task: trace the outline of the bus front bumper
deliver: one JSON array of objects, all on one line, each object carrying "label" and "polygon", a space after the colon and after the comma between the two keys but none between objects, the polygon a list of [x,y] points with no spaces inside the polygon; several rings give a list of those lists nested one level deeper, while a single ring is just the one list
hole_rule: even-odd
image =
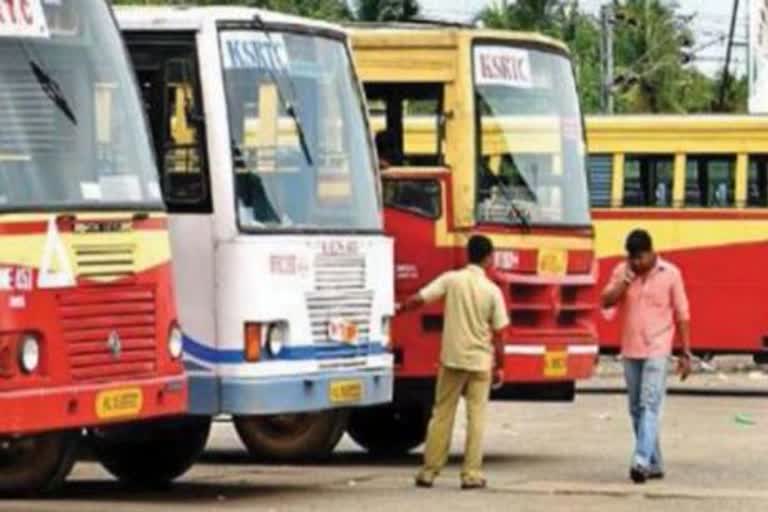
[{"label": "bus front bumper", "polygon": [[21,389],[0,392],[0,436],[13,436],[130,422],[183,414],[187,412],[188,391],[186,378],[182,375],[149,379],[126,380],[108,384],[83,384],[58,387]]},{"label": "bus front bumper", "polygon": [[554,346],[537,344],[506,344],[504,354],[505,382],[510,383],[522,382],[529,383],[544,383],[556,381],[575,381],[588,379],[593,375],[599,351],[599,347],[595,344],[571,344]]},{"label": "bus front bumper", "polygon": [[355,370],[316,372],[277,377],[257,377],[239,378],[194,374],[190,376],[190,410],[192,414],[214,415],[218,414],[253,415],[287,414],[340,408],[359,407],[388,403],[392,400],[393,372],[391,368],[362,368]]}]

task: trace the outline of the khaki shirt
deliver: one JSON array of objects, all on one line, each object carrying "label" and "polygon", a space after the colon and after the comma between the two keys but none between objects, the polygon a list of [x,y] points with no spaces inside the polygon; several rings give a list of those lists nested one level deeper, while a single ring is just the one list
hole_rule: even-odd
[{"label": "khaki shirt", "polygon": [[486,275],[484,269],[479,266],[470,264],[462,270],[446,272],[419,292],[420,297],[427,303],[445,298],[444,326],[442,337],[441,360],[442,365],[449,368],[472,371],[488,371],[492,368],[493,354],[492,338],[495,331],[499,331],[509,325],[509,318],[501,290]]}]

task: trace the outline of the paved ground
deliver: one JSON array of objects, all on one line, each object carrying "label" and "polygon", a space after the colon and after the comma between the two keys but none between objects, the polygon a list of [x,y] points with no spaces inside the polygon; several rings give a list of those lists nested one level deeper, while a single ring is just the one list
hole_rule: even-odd
[{"label": "paved ground", "polygon": [[[370,459],[345,438],[335,457],[324,466],[260,466],[250,464],[229,423],[217,424],[206,457],[173,489],[163,492],[137,492],[119,488],[95,463],[80,463],[64,491],[53,500],[0,503],[2,512],[43,511],[58,512],[235,510],[262,511],[326,510],[364,512],[421,510],[587,511],[602,510],[629,511],[768,511],[768,398],[671,396],[668,403],[664,439],[669,476],[664,482],[635,487],[626,480],[630,435],[623,396],[607,394],[580,395],[575,404],[493,403],[487,443],[487,472],[492,488],[482,492],[459,492],[457,459],[432,491],[412,488],[410,479],[418,464],[418,454],[395,460]],[[452,449],[459,454],[464,433],[461,421]],[[760,380],[758,384],[768,391],[768,385]],[[703,382],[715,377],[698,376]]]},{"label": "paved ground", "polygon": [[[700,360],[694,361],[695,373],[684,384],[674,377],[669,380],[669,389],[673,392],[685,392],[701,394],[710,393],[728,393],[748,395],[758,395],[768,393],[768,365],[757,365],[752,362],[752,358],[747,356],[720,356],[707,363]],[[587,391],[599,391],[624,389],[623,370],[620,360],[614,357],[603,357],[597,369],[595,377],[580,384],[580,389]]]}]

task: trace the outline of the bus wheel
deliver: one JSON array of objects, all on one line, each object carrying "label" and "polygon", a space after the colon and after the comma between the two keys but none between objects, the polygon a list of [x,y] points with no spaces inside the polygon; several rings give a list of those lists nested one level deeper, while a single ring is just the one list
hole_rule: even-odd
[{"label": "bus wheel", "polygon": [[259,460],[279,462],[312,459],[321,459],[330,456],[346,429],[349,413],[344,410],[331,410],[312,413],[254,416],[234,416],[234,424],[241,439],[251,455]]},{"label": "bus wheel", "polygon": [[211,418],[206,416],[189,416],[189,417],[152,421],[123,426],[92,430],[89,436],[90,444],[96,458],[110,473],[120,480],[131,485],[146,487],[163,487],[185,473],[201,454],[207,442],[211,425]]},{"label": "bus wheel", "polygon": [[425,441],[429,417],[427,409],[420,406],[407,407],[394,405],[383,406],[355,409],[351,415],[348,432],[352,439],[372,454],[393,456],[404,455],[420,445]]},{"label": "bus wheel", "polygon": [[78,432],[56,433],[0,440],[0,496],[32,496],[51,492],[59,488],[65,481],[75,463],[79,436]]}]

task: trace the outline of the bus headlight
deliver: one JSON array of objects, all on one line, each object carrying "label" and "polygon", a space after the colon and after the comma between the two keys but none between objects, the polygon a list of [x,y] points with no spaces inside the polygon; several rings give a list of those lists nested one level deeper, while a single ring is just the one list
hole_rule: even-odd
[{"label": "bus headlight", "polygon": [[169,353],[172,359],[177,359],[181,358],[183,351],[183,334],[181,330],[178,326],[174,326],[170,331],[168,339],[168,347]]},{"label": "bus headlight", "polygon": [[40,344],[38,338],[31,334],[26,334],[22,336],[19,348],[19,364],[24,373],[30,374],[34,372],[38,369],[40,361]]},{"label": "bus headlight", "polygon": [[381,333],[382,345],[386,347],[390,345],[391,341],[391,324],[392,318],[388,316],[384,316],[382,319]]},{"label": "bus headlight", "polygon": [[288,324],[284,322],[270,324],[267,332],[266,345],[267,350],[271,357],[277,357],[283,349],[288,340]]}]

